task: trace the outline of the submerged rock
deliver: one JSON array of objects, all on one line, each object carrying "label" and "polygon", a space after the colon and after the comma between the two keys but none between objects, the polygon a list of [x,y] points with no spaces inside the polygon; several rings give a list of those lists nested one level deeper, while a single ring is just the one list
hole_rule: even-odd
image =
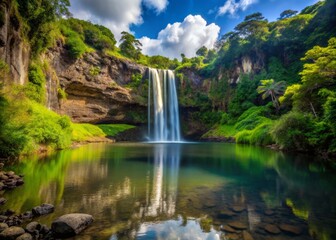
[{"label": "submerged rock", "polygon": [[40,206],[34,207],[32,210],[32,211],[35,216],[39,216],[48,214],[53,212],[54,210],[54,206],[51,204],[47,204],[45,203]]},{"label": "submerged rock", "polygon": [[0,232],[1,232],[6,229],[10,227],[5,223],[0,223]]},{"label": "submerged rock", "polygon": [[32,240],[33,239],[32,235],[28,233],[24,233],[24,234],[20,236],[17,238],[15,239],[18,240]]},{"label": "submerged rock", "polygon": [[87,214],[74,213],[72,214],[67,214],[60,217],[53,222],[51,228],[52,232],[54,233],[56,237],[63,238],[74,236],[78,234],[91,224],[93,222],[93,218],[92,216]]},{"label": "submerged rock", "polygon": [[23,228],[19,227],[16,227],[15,226],[7,228],[0,233],[0,239],[7,240],[13,240],[20,236],[21,235],[25,233],[25,230]]},{"label": "submerged rock", "polygon": [[248,228],[247,225],[240,222],[232,222],[227,224],[229,225],[229,226],[235,229],[242,230],[244,230]]},{"label": "submerged rock", "polygon": [[243,240],[254,240],[254,239],[250,233],[246,231],[243,231]]},{"label": "submerged rock", "polygon": [[279,227],[283,232],[295,235],[300,235],[302,233],[302,229],[299,227],[294,226],[286,224],[280,224]]},{"label": "submerged rock", "polygon": [[264,230],[269,233],[274,234],[275,234],[275,235],[280,233],[281,232],[279,228],[275,225],[270,224],[266,224],[264,227]]}]

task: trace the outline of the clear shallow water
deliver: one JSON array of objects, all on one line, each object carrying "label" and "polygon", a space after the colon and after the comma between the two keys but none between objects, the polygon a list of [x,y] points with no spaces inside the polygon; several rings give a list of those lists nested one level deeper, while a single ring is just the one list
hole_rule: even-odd
[{"label": "clear shallow water", "polygon": [[[95,223],[75,239],[220,239],[242,239],[242,232],[231,234],[221,231],[221,227],[237,223],[245,226],[254,238],[262,240],[311,239],[336,240],[336,171],[327,166],[315,163],[308,163],[310,159],[306,156],[295,156],[286,155],[266,149],[232,144],[212,143],[188,144],[139,144],[97,144],[84,146],[77,149],[62,151],[45,159],[27,159],[12,169],[25,175],[25,185],[3,194],[9,200],[2,209],[12,209],[20,213],[45,202],[54,204],[56,208],[54,213],[37,220],[49,224],[54,219],[63,214],[77,212],[93,214]],[[284,224],[294,226],[302,232],[297,236],[282,231],[275,235],[267,232],[264,228],[270,225],[279,227]]]}]

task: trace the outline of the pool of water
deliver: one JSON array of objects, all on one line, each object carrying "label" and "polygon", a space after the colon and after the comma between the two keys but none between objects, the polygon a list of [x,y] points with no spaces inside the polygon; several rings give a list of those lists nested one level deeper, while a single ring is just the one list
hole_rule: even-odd
[{"label": "pool of water", "polygon": [[93,144],[70,150],[61,151],[44,159],[32,158],[26,159],[11,169],[24,175],[25,185],[3,194],[8,201],[0,210],[11,209],[21,213],[43,203],[55,204],[55,212],[36,220],[50,225],[52,220],[63,214],[79,212],[94,215],[95,222],[75,239],[242,239],[249,232],[255,240],[315,239],[324,240],[336,240],[336,171],[330,166],[319,163],[311,163],[310,156],[288,155],[262,148],[220,143],[164,144],[129,143],[127,144]]}]

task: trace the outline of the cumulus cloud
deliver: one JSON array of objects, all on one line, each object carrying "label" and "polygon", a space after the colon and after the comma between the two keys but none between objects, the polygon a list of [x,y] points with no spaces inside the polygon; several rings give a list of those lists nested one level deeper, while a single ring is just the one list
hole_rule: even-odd
[{"label": "cumulus cloud", "polygon": [[258,2],[258,0],[239,0],[237,3],[236,0],[227,0],[223,6],[219,8],[218,13],[217,13],[220,17],[220,15],[224,15],[228,13],[232,16],[234,16],[236,12],[240,10],[245,11],[249,6]]},{"label": "cumulus cloud", "polygon": [[163,55],[172,58],[179,58],[181,53],[183,53],[188,57],[194,57],[196,52],[200,47],[205,46],[212,49],[218,37],[220,30],[219,26],[213,23],[208,25],[206,21],[199,15],[188,15],[181,24],[179,21],[173,24],[168,24],[167,27],[159,32],[157,39],[151,39],[147,37],[140,38],[140,40],[143,45],[143,53],[151,56],[156,55]]},{"label": "cumulus cloud", "polygon": [[166,9],[166,8],[168,4],[168,0],[143,0],[143,4],[144,3],[146,7],[154,9],[157,13],[159,13]]}]

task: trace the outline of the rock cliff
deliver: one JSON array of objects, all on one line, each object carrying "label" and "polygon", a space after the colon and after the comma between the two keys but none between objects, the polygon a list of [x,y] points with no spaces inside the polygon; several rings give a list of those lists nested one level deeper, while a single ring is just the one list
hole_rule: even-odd
[{"label": "rock cliff", "polygon": [[10,68],[11,80],[14,83],[23,85],[27,81],[27,77],[30,55],[30,47],[26,42],[21,35],[21,27],[17,15],[16,11],[13,5],[11,0],[0,1],[0,58],[7,63]]},{"label": "rock cliff", "polygon": [[[132,80],[132,76],[139,74],[145,76],[146,72],[146,68],[131,61],[96,53],[87,53],[81,58],[75,60],[71,58],[61,42],[58,42],[58,46],[48,51],[44,56],[50,63],[52,69],[47,77],[47,102],[49,107],[55,111],[70,116],[74,122],[89,122],[93,123],[104,122],[116,122],[141,123],[141,119],[136,117],[142,114],[146,117],[146,101],[140,94],[127,86]],[[65,92],[67,98],[61,99],[60,92]]]}]

